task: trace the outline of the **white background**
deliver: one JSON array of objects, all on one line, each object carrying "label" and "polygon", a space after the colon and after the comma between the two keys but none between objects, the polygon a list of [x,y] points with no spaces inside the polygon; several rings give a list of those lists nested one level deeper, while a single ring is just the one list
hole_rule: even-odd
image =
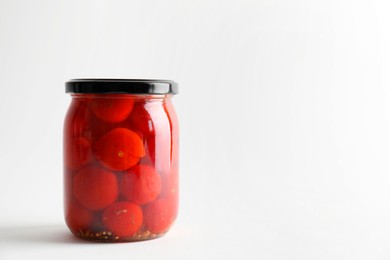
[{"label": "white background", "polygon": [[[90,259],[291,259],[390,259],[390,2],[385,0],[247,0],[235,1],[195,0],[139,1],[95,0],[37,1],[0,0],[0,259]],[[62,123],[70,98],[64,91],[64,81],[81,77],[144,78],[171,78],[180,84],[180,94],[173,99],[181,124],[181,203],[180,216],[171,231],[163,238],[142,243],[108,244],[85,243],[73,238],[65,226],[62,215]]]}]

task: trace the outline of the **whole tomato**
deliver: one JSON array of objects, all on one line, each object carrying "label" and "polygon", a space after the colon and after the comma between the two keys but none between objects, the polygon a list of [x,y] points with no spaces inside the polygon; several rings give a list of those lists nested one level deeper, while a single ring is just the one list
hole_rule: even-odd
[{"label": "whole tomato", "polygon": [[80,204],[89,209],[94,210],[100,210],[115,202],[119,194],[118,182],[115,174],[99,167],[93,166],[88,166],[79,170],[76,174],[73,179],[73,194]]},{"label": "whole tomato", "polygon": [[117,123],[122,121],[126,119],[130,114],[133,108],[134,104],[134,100],[130,98],[110,97],[95,97],[90,104],[91,109],[98,118],[104,121],[111,123]]},{"label": "whole tomato", "polygon": [[128,202],[118,202],[113,204],[112,204],[105,209],[102,215],[102,220],[104,225],[108,230],[112,231],[115,235],[123,237],[133,236],[140,228],[143,222],[143,213],[141,208],[136,204]]},{"label": "whole tomato", "polygon": [[154,168],[148,165],[136,165],[122,175],[121,182],[121,191],[124,196],[128,200],[138,204],[143,204],[148,203],[156,199],[159,195],[161,191],[161,180],[160,176],[154,169]]},{"label": "whole tomato", "polygon": [[128,169],[137,164],[141,157],[145,156],[145,151],[142,140],[139,135],[132,131],[126,128],[115,128],[95,142],[94,151],[95,156],[100,162],[104,166],[108,169],[113,170],[124,170]]}]

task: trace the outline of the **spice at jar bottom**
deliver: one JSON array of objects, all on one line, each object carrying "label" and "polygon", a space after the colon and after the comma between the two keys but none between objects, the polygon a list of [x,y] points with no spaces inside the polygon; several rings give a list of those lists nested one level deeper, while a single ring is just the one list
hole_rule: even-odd
[{"label": "spice at jar bottom", "polygon": [[72,98],[64,123],[64,210],[66,224],[74,235],[82,239],[103,242],[126,242],[153,239],[164,235],[170,228],[177,216],[179,195],[179,143],[178,122],[171,100],[178,91],[177,83],[166,80],[102,79],[77,79],[66,82],[66,93],[70,93]]}]

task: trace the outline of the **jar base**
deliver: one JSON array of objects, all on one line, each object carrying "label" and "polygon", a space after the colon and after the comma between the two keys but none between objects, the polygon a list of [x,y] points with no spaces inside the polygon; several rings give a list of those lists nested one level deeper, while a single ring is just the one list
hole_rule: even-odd
[{"label": "jar base", "polygon": [[81,230],[77,232],[72,232],[74,236],[75,236],[80,239],[85,241],[105,243],[118,243],[133,242],[137,242],[156,239],[161,237],[167,233],[167,230],[166,232],[155,234],[157,233],[152,233],[148,230],[139,232],[133,236],[129,237],[123,237],[117,236],[111,232],[109,231],[94,232],[88,231],[83,231]]}]

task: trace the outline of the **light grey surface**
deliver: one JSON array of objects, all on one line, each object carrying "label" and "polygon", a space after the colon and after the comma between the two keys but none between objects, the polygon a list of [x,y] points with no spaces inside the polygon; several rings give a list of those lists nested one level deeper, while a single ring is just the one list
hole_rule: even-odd
[{"label": "light grey surface", "polygon": [[[0,156],[1,174],[0,203],[0,260],[45,257],[60,259],[131,259],[273,259],[277,260],[306,259],[388,259],[390,255],[390,104],[390,65],[389,2],[384,0],[317,0],[167,1],[19,1],[1,0],[0,5]],[[80,243],[70,237],[62,220],[62,122],[70,99],[64,92],[64,81],[80,77],[149,78],[168,78],[180,83],[180,93],[174,100],[181,126],[181,200],[180,217],[171,232],[164,238],[148,242],[116,245]]]}]

